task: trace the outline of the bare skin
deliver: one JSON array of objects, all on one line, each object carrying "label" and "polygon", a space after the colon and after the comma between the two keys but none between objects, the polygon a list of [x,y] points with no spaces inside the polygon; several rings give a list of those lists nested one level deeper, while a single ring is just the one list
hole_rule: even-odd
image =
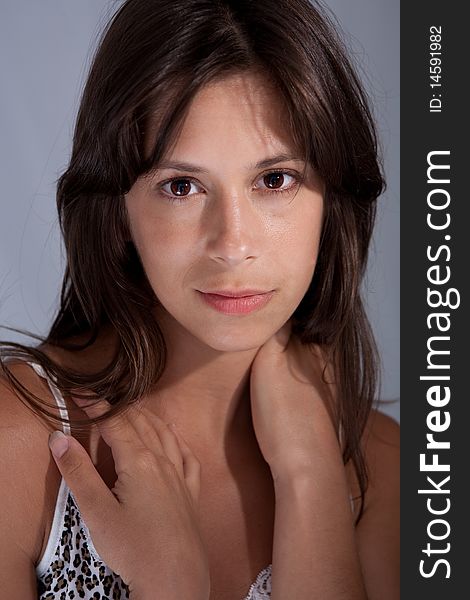
[{"label": "bare skin", "polygon": [[[152,286],[162,305],[155,311],[168,345],[169,359],[165,373],[143,405],[165,423],[174,422],[202,466],[199,502],[200,528],[207,547],[211,576],[211,600],[240,600],[260,570],[269,564],[273,555],[275,496],[273,477],[277,465],[275,449],[281,438],[269,440],[269,428],[255,432],[251,407],[250,371],[257,353],[289,319],[309,285],[315,267],[323,215],[323,184],[309,167],[304,183],[294,186],[295,176],[305,165],[295,157],[279,100],[263,79],[245,74],[211,85],[195,98],[176,144],[168,151],[167,162],[190,163],[203,170],[196,172],[170,166],[136,182],[126,198],[132,236]],[[370,600],[393,600],[397,597],[397,512],[398,432],[391,420],[374,412],[364,437],[364,447],[373,477],[366,499],[366,515],[354,531],[347,501],[348,491],[357,496],[358,488],[352,468],[340,466],[328,398],[320,391],[316,398],[325,432],[324,444],[330,444],[332,463],[324,464],[314,474],[323,478],[332,464],[337,474],[334,492],[342,500],[340,517],[349,519],[347,528],[357,547],[349,549],[351,580],[358,582],[358,598],[364,583]],[[247,315],[226,316],[203,303],[197,291],[246,287],[276,290],[272,299],[263,309]],[[109,329],[82,358],[46,348],[59,362],[94,371],[110,356],[116,339]],[[94,427],[82,444],[110,490],[116,479],[110,450]],[[41,557],[49,533],[54,494],[48,494],[39,520],[43,542],[30,541],[30,559]],[[172,202],[161,189],[171,192],[168,178],[175,178],[189,194]],[[281,193],[264,190],[272,171],[282,171]],[[258,395],[260,408],[263,390],[276,389],[276,381],[265,376]],[[300,530],[297,540],[310,558],[316,558]],[[267,168],[253,167],[258,162],[280,155],[285,156]],[[316,438],[305,438],[305,447],[317,452]],[[58,489],[59,473],[52,465],[50,476]],[[301,494],[305,500],[317,493],[307,486]],[[291,528],[286,509],[278,519]],[[360,561],[365,580],[360,582],[356,559]],[[79,414],[77,407],[69,406],[73,416]],[[290,477],[286,495],[293,490]],[[279,565],[285,560],[277,550]],[[335,539],[324,541],[337,547]]]},{"label": "bare skin", "polygon": [[[182,168],[161,168],[155,173],[137,180],[126,198],[132,236],[151,284],[162,305],[156,312],[170,351],[168,365],[159,386],[159,408],[168,420],[175,421],[183,433],[191,437],[195,431],[210,444],[211,454],[222,456],[225,437],[239,428],[250,428],[248,381],[249,370],[258,349],[289,319],[308,287],[315,268],[323,216],[323,183],[310,166],[302,185],[296,181],[306,164],[301,160],[278,160],[268,167],[253,167],[260,161],[282,155],[298,157],[287,130],[285,114],[274,90],[261,78],[243,73],[206,87],[194,99],[177,140],[164,159],[165,163],[189,163],[205,171],[195,173]],[[227,316],[216,311],[201,301],[197,290],[249,288],[275,289],[275,296],[263,309],[247,315]],[[167,182],[170,177],[189,187],[181,197],[176,196]],[[274,171],[283,172],[282,181],[270,191],[268,175]],[[151,151],[152,129],[147,133],[147,146]]]},{"label": "bare skin", "polygon": [[[240,600],[257,573],[271,561],[273,533],[270,516],[274,495],[271,475],[256,466],[260,451],[247,452],[245,466],[253,462],[244,486],[239,473],[221,470],[219,478],[211,469],[211,464],[202,457],[201,462],[207,477],[201,477],[200,514],[207,517],[201,521],[201,530],[209,545],[211,577],[215,599]],[[3,563],[7,573],[12,574],[12,590],[18,593],[18,598],[29,598],[27,589],[34,590],[34,566],[42,555],[49,535],[60,476],[47,447],[47,435],[53,429],[20,405],[13,394],[2,393],[2,426],[15,432],[14,443],[8,442],[8,453],[14,474],[23,473],[18,481],[18,487],[10,490],[8,497],[16,499],[14,505],[5,507],[5,512],[15,524],[14,541],[22,547],[21,559],[13,553],[10,544]],[[366,495],[366,511],[354,534],[369,593],[369,598],[398,598],[398,476],[399,466],[398,443],[398,427],[392,420],[374,411],[371,416],[363,438],[363,446],[370,471],[370,485]],[[94,428],[87,440],[80,439],[110,489],[114,484],[115,476],[108,448]],[[26,364],[13,367],[16,376],[31,390],[50,402],[51,396],[41,381]],[[96,368],[105,355],[96,343],[94,349],[88,349],[80,360],[83,368],[88,357],[90,370]],[[357,495],[359,490],[351,464],[345,470],[352,496]],[[252,493],[260,500],[258,504],[239,501]],[[62,364],[70,364],[71,357],[61,352]],[[69,411],[77,418],[80,410],[69,404]],[[236,538],[217,535],[220,531],[229,531]],[[31,571],[30,584],[25,575],[29,567]],[[239,549],[234,563],[234,547]],[[9,478],[5,468],[1,476]],[[23,519],[26,509],[29,516],[28,520]],[[360,503],[355,502],[355,515]],[[18,520],[13,519],[17,508]],[[240,456],[245,451],[240,445]],[[31,486],[23,485],[26,479]]]}]

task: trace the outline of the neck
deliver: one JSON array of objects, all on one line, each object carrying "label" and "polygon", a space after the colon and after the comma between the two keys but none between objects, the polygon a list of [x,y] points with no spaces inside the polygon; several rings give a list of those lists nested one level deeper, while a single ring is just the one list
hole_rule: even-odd
[{"label": "neck", "polygon": [[159,416],[167,423],[173,422],[186,440],[191,441],[200,448],[209,447],[212,454],[224,448],[231,442],[251,439],[255,439],[251,418],[250,391],[250,369],[258,348],[235,352],[221,352],[207,346],[182,328],[172,324],[171,331],[168,331],[168,320],[159,319],[167,345],[167,361],[164,373],[156,386],[152,402]]}]

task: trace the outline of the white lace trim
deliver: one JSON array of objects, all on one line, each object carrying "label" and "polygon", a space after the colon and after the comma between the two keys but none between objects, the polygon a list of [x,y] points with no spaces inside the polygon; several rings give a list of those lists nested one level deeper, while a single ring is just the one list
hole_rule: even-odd
[{"label": "white lace trim", "polygon": [[255,581],[251,586],[249,590],[248,595],[242,600],[265,600],[271,597],[271,581],[272,563],[264,569],[259,573]]}]

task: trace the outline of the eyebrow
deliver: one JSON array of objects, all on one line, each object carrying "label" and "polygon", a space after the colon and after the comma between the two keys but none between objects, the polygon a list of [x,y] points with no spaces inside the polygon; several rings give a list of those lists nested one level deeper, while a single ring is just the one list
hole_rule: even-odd
[{"label": "eyebrow", "polygon": [[[248,165],[246,170],[255,170],[269,167],[282,162],[289,161],[306,162],[301,157],[288,154],[280,154],[275,156],[263,159],[255,164]],[[177,161],[162,161],[156,165],[156,170],[171,168],[177,170],[194,173],[208,173],[208,171],[200,166],[189,163]]]}]

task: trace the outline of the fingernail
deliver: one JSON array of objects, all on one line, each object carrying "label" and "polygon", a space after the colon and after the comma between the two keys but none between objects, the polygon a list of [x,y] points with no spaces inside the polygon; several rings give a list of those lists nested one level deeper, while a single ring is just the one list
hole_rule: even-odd
[{"label": "fingernail", "polygon": [[57,430],[50,434],[49,439],[49,446],[51,451],[55,458],[60,459],[67,450],[69,446],[69,442],[67,438],[62,431]]}]

